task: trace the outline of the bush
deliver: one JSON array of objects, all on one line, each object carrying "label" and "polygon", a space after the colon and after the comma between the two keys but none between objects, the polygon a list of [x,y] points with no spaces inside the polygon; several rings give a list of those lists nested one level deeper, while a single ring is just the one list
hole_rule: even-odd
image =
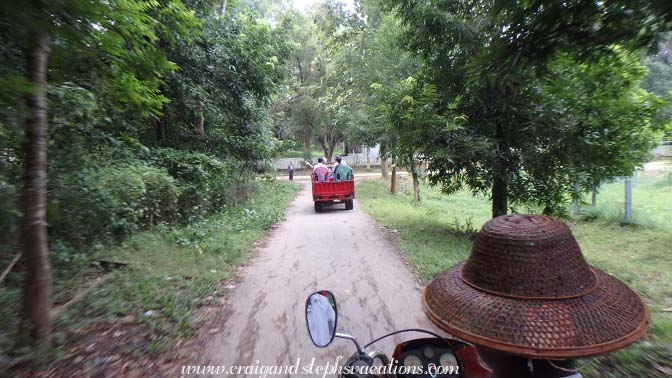
[{"label": "bush", "polygon": [[[87,264],[92,247],[114,240],[120,240],[140,230],[151,229],[160,224],[174,224],[195,221],[234,205],[245,199],[256,187],[252,165],[236,161],[224,161],[207,154],[163,148],[142,151],[139,156],[130,151],[123,161],[115,164],[108,164],[83,158],[75,164],[51,164],[49,174],[47,216],[50,224],[48,228],[52,260],[55,265],[68,271]],[[17,184],[9,180],[0,179],[0,203],[7,205],[0,208],[0,226],[6,231],[0,237],[1,248],[10,251],[18,249],[20,211],[17,192]],[[17,175],[11,175],[13,179],[18,182]]]},{"label": "bush", "polygon": [[96,198],[102,205],[115,232],[119,234],[125,234],[134,231],[138,228],[150,228],[162,221],[170,222],[174,219],[177,201],[181,191],[174,179],[164,170],[135,162],[107,167],[95,173],[87,176],[88,189],[94,192]]},{"label": "bush", "polygon": [[59,178],[49,205],[50,230],[57,239],[62,239],[75,248],[80,248],[87,245],[93,240],[105,239],[111,236],[120,238],[140,229],[151,228],[158,223],[165,222],[169,223],[176,220],[176,204],[181,191],[176,182],[165,170],[134,161],[116,165],[111,165],[98,170],[89,168]]},{"label": "bush", "polygon": [[223,207],[236,201],[236,183],[238,176],[232,164],[228,163],[206,154],[164,148],[154,150],[151,159],[153,165],[166,169],[178,182],[183,190],[179,199],[179,208],[183,219],[199,218],[213,212],[219,211]]}]

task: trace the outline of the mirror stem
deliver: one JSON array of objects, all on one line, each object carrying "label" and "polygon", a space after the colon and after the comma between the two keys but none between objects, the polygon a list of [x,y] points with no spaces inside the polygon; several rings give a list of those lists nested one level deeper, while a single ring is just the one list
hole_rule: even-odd
[{"label": "mirror stem", "polygon": [[361,355],[365,354],[364,350],[361,347],[357,341],[354,336],[347,334],[340,333],[336,332],[334,336],[340,338],[348,339],[352,341],[353,341],[356,346],[358,353]]}]

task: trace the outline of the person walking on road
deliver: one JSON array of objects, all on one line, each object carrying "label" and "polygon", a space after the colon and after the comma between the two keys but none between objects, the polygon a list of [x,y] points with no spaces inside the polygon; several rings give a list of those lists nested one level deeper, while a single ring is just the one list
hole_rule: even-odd
[{"label": "person walking on road", "polygon": [[293,179],[295,168],[292,162],[290,162],[288,166],[289,181],[293,181]]}]

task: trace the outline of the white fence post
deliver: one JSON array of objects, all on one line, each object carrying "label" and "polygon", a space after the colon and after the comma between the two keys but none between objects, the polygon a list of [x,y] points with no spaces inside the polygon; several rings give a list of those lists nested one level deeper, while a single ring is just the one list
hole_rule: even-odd
[{"label": "white fence post", "polygon": [[630,177],[625,177],[625,213],[624,220],[621,225],[628,225],[632,223],[632,183]]}]

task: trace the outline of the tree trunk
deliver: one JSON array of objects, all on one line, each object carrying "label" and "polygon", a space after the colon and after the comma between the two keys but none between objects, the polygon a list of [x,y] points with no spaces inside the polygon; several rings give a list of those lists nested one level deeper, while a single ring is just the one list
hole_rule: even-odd
[{"label": "tree trunk", "polygon": [[395,160],[395,158],[393,155],[392,160],[392,165],[390,181],[390,191],[391,193],[396,195],[397,193],[396,185],[397,183],[396,170],[397,168]]},{"label": "tree trunk", "polygon": [[332,139],[327,142],[329,142],[328,147],[328,152],[326,157],[327,159],[327,161],[332,161],[335,149],[337,143],[335,139]]},{"label": "tree trunk", "polygon": [[416,202],[419,203],[421,198],[420,197],[419,181],[418,176],[418,171],[416,163],[412,155],[410,157],[410,168],[412,176],[413,185],[414,193],[414,197]]},{"label": "tree trunk", "polygon": [[504,126],[499,122],[496,129],[497,149],[497,155],[494,164],[494,173],[492,191],[492,217],[494,218],[502,215],[506,215],[508,210],[508,172],[509,160],[508,158],[510,153],[508,144],[505,137]]},{"label": "tree trunk", "polygon": [[366,168],[370,168],[371,167],[370,162],[370,148],[368,145],[366,148]]},{"label": "tree trunk", "polygon": [[24,165],[23,211],[21,243],[26,263],[26,272],[19,343],[46,346],[50,345],[52,322],[50,314],[52,285],[51,271],[49,257],[46,212],[46,181],[48,129],[46,91],[49,50],[47,33],[36,32],[31,35],[31,46],[27,52],[27,69],[34,92],[27,96],[26,103],[30,114],[25,124]]},{"label": "tree trunk", "polygon": [[326,135],[319,139],[318,139],[322,148],[323,152],[323,157],[328,161],[325,161],[325,163],[330,160],[327,159],[328,157],[329,152]]},{"label": "tree trunk", "polygon": [[388,176],[388,171],[387,158],[385,155],[385,148],[383,144],[381,144],[379,150],[379,155],[381,166],[381,171],[382,177],[383,179],[387,179],[389,175]]},{"label": "tree trunk", "polygon": [[304,158],[311,159],[312,157],[312,126],[307,121],[304,125]]},{"label": "tree trunk", "polygon": [[507,214],[508,206],[507,187],[507,183],[506,179],[498,176],[496,176],[493,183],[492,192],[492,218]]},{"label": "tree trunk", "polygon": [[220,6],[219,12],[219,16],[224,16],[226,11],[227,4],[227,0],[222,0]]},{"label": "tree trunk", "polygon": [[203,111],[199,109],[197,116],[194,121],[195,121],[196,131],[199,136],[201,139],[205,139],[204,118]]},{"label": "tree trunk", "polygon": [[593,208],[596,207],[597,203],[596,204],[597,196],[597,188],[598,187],[594,186],[592,191],[591,204],[591,205]]},{"label": "tree trunk", "polygon": [[580,210],[579,186],[579,184],[578,183],[574,183],[573,186],[574,191],[572,194],[572,202],[570,210],[570,215],[572,216],[576,216],[579,214]]},{"label": "tree trunk", "polygon": [[[424,161],[422,165],[423,167],[423,171],[426,172],[429,170],[429,163],[426,161]],[[429,184],[428,175],[426,174],[423,176],[425,184]]]}]

